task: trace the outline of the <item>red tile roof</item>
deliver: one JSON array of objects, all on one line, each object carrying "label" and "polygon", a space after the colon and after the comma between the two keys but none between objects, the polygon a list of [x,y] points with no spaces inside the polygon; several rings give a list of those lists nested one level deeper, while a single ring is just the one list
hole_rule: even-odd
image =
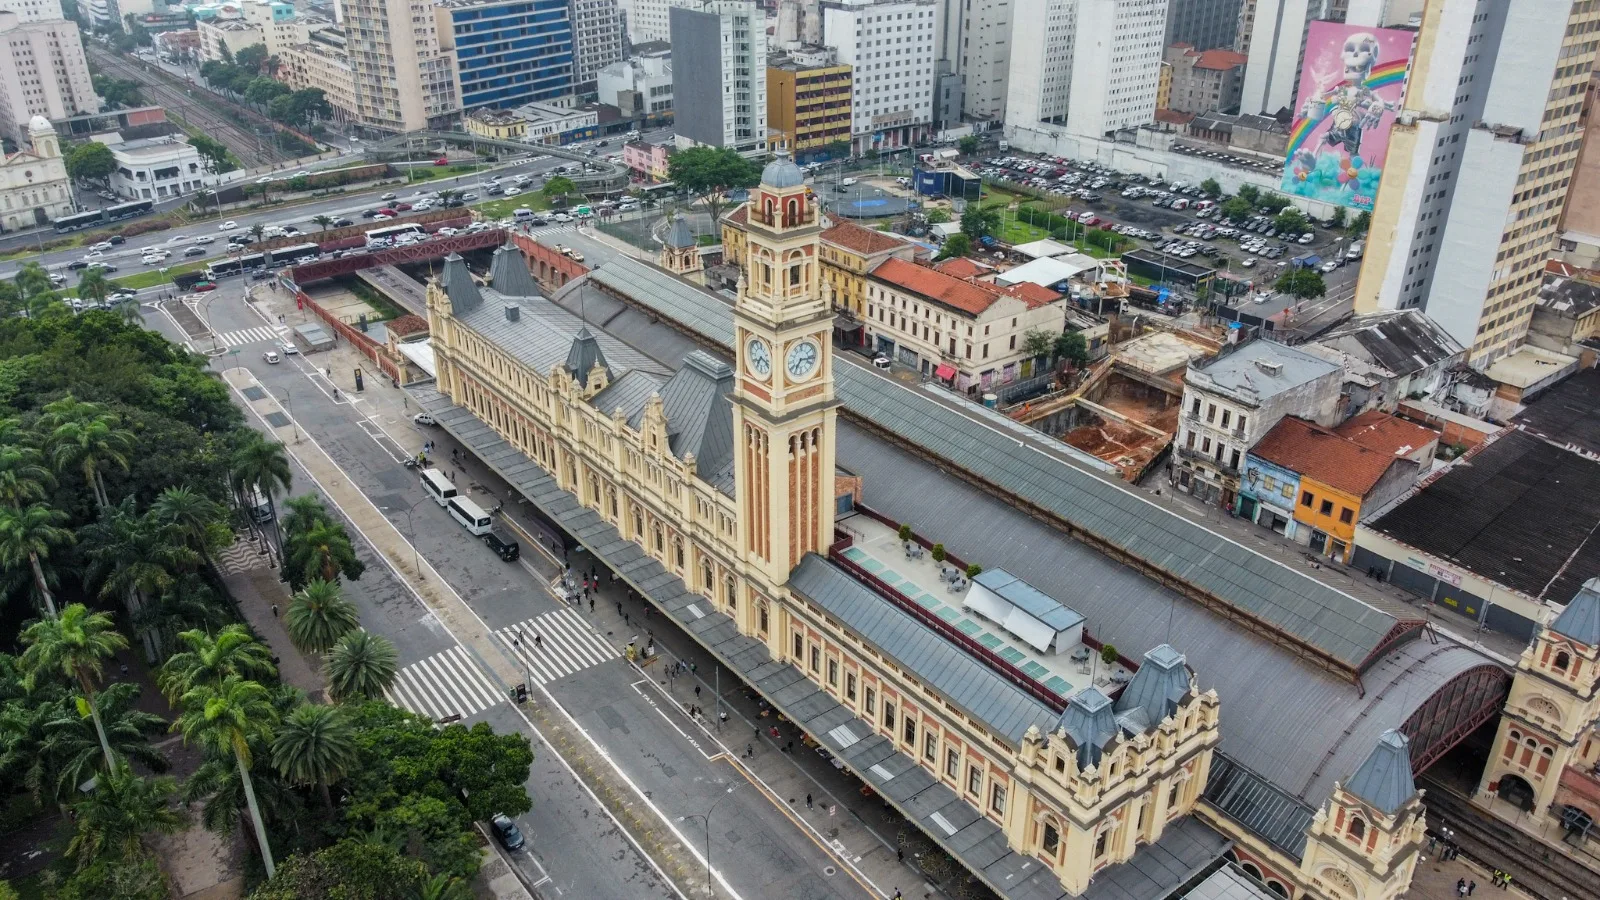
[{"label": "red tile roof", "polygon": [[990,268],[965,257],[952,257],[936,264],[934,268],[953,277],[964,279],[972,279],[988,273]]},{"label": "red tile roof", "polygon": [[1005,292],[1020,299],[1031,309],[1039,308],[1060,300],[1062,295],[1045,286],[1030,282],[1022,282],[1005,288]]},{"label": "red tile roof", "polygon": [[1371,450],[1387,454],[1405,456],[1440,439],[1439,433],[1417,424],[1377,410],[1371,410],[1354,417],[1340,425],[1334,432]]},{"label": "red tile roof", "polygon": [[823,231],[820,236],[822,241],[828,242],[862,255],[870,255],[906,246],[904,242],[890,235],[851,223],[843,222]]},{"label": "red tile roof", "polygon": [[1196,118],[1195,114],[1168,109],[1157,109],[1154,114],[1157,121],[1169,124],[1180,125],[1186,125]]},{"label": "red tile roof", "polygon": [[724,215],[723,220],[729,223],[739,225],[747,225],[748,209],[748,204],[740,204],[735,210]]},{"label": "red tile roof", "polygon": [[871,277],[890,285],[972,315],[977,315],[987,310],[1001,295],[1000,289],[992,285],[966,281],[933,269],[896,258],[889,258],[872,270]]},{"label": "red tile roof", "polygon": [[1247,57],[1243,54],[1229,49],[1211,49],[1199,54],[1199,58],[1194,64],[1195,68],[1214,70],[1226,70],[1246,65]]},{"label": "red tile roof", "polygon": [[1314,423],[1286,416],[1251,449],[1251,454],[1339,490],[1364,498],[1397,459],[1392,454],[1371,450]]}]

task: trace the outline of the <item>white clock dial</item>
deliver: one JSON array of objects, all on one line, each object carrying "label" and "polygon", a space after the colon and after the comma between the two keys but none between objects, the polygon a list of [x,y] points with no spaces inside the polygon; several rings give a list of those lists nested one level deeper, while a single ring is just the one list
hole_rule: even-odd
[{"label": "white clock dial", "polygon": [[759,338],[752,338],[747,342],[746,351],[746,364],[749,371],[764,379],[769,376],[772,370],[772,356],[769,346]]},{"label": "white clock dial", "polygon": [[791,380],[798,381],[806,379],[815,371],[820,360],[820,349],[814,341],[808,340],[802,340],[792,345],[786,357],[785,368]]}]

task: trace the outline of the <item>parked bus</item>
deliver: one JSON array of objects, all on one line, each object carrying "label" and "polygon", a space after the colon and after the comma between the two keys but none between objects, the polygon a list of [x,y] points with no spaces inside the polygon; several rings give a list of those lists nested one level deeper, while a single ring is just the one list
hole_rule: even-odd
[{"label": "parked bus", "polygon": [[84,229],[149,213],[154,209],[153,201],[145,200],[114,205],[91,211],[60,217],[54,221],[55,230],[59,233],[64,233]]},{"label": "parked bus", "polygon": [[426,230],[420,225],[414,223],[375,228],[365,232],[367,246],[370,248],[376,246],[387,246],[403,235],[413,234],[426,235]]},{"label": "parked bus", "polygon": [[457,496],[449,500],[446,505],[451,516],[472,534],[480,537],[492,531],[491,517],[481,507],[465,497]]},{"label": "parked bus", "polygon": [[422,472],[420,478],[423,489],[442,507],[447,506],[450,500],[458,496],[458,491],[454,484],[438,468],[428,468]]},{"label": "parked bus", "polygon": [[207,265],[206,273],[209,280],[215,281],[221,278],[240,274],[266,265],[266,258],[264,253],[252,253],[233,257],[215,260]]}]

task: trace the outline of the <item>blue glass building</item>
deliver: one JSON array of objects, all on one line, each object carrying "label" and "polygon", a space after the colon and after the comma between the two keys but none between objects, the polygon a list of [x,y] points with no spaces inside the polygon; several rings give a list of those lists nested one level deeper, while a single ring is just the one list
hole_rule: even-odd
[{"label": "blue glass building", "polygon": [[575,60],[574,37],[568,0],[456,0],[436,7],[441,44],[456,52],[462,110],[485,106],[512,107],[531,101],[550,101],[573,94]]}]

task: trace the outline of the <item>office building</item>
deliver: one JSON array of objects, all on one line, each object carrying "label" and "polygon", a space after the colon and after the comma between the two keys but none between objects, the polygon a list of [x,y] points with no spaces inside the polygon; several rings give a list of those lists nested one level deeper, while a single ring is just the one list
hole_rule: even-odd
[{"label": "office building", "polygon": [[51,21],[64,18],[60,0],[0,0],[0,12],[14,12],[20,22]]},{"label": "office building", "polygon": [[859,154],[871,150],[884,151],[909,146],[920,141],[932,125],[934,88],[936,79],[936,6],[933,0],[822,0],[824,42],[835,49],[840,63],[851,66],[853,75],[852,118],[852,152]]},{"label": "office building", "polygon": [[1246,59],[1244,55],[1229,49],[1213,49],[1200,51],[1183,43],[1167,47],[1162,79],[1166,81],[1164,106],[1158,99],[1158,107],[1196,114],[1217,112],[1231,114],[1238,111]]},{"label": "office building", "polygon": [[43,116],[34,116],[27,126],[28,141],[24,148],[14,153],[0,155],[0,232],[10,232],[26,228],[32,228],[76,211],[70,184],[56,131]]},{"label": "office building", "polygon": [[[941,120],[949,128],[961,117],[996,120],[1004,120],[1007,99],[1013,31],[1013,0],[938,0],[936,7],[936,60],[946,66],[956,94],[957,114]],[[1037,27],[1038,22],[1029,22],[1029,28]]]},{"label": "office building", "polygon": [[124,140],[120,133],[96,135],[94,139],[108,146],[117,165],[109,178],[112,190],[121,196],[144,200],[159,200],[187,195],[217,181],[216,176],[209,174],[197,150],[177,135]]},{"label": "office building", "polygon": [[1096,139],[1122,129],[1138,127],[1154,120],[1164,48],[1167,4],[1164,0],[1023,0],[1018,4],[1012,55],[1007,121],[1029,126],[1042,121],[1064,124],[1069,134]]},{"label": "office building", "polygon": [[[1235,49],[1248,58],[1241,108],[1243,113],[1275,115],[1283,108],[1292,109],[1298,94],[1298,83],[1304,57],[1307,29],[1313,20],[1344,22],[1351,0],[1243,0],[1239,13]],[[1352,0],[1364,10],[1354,21],[1376,28],[1387,16],[1386,0]]]},{"label": "office building", "polygon": [[670,40],[670,9],[680,6],[698,6],[698,0],[632,0],[626,5],[627,32],[630,42],[636,46],[643,43]]},{"label": "office building", "polygon": [[767,65],[767,117],[773,140],[799,160],[807,160],[835,145],[849,143],[852,127],[852,88],[851,67],[837,62],[835,54],[827,48],[807,48],[769,57]]},{"label": "office building", "polygon": [[572,0],[570,13],[576,57],[575,81],[581,91],[592,91],[600,70],[623,58],[623,22],[617,0]]},{"label": "office building", "polygon": [[764,149],[767,139],[766,38],[764,13],[751,0],[711,0],[694,7],[676,7],[670,11],[673,55],[675,137],[680,148],[696,145],[733,148],[742,152]]},{"label": "office building", "polygon": [[39,115],[49,120],[60,120],[77,114],[100,111],[102,103],[94,91],[77,23],[58,18],[24,21],[17,12],[0,11],[0,130],[21,144],[27,140],[30,120]]},{"label": "office building", "polygon": [[576,88],[574,38],[568,0],[444,0],[433,8],[441,51],[453,55],[459,86],[459,99],[463,111],[485,106],[504,107],[535,101],[553,101],[573,95]]},{"label": "office building", "polygon": [[636,55],[603,68],[597,78],[598,103],[617,107],[624,118],[648,121],[661,121],[671,115],[673,100],[673,77],[670,44],[658,42],[648,50],[635,46]]},{"label": "office building", "polygon": [[432,3],[425,0],[344,0],[347,49],[354,78],[355,122],[363,127],[386,132],[404,132],[444,126],[461,110],[452,55],[442,50]]},{"label": "office building", "polygon": [[1167,17],[1166,45],[1187,43],[1199,52],[1219,48],[1233,49],[1236,40],[1242,0],[1172,0]]},{"label": "office building", "polygon": [[199,37],[199,53],[201,62],[218,61],[230,61],[237,52],[252,45],[264,43],[264,35],[259,27],[241,19],[218,19],[197,21],[196,29]]},{"label": "office building", "polygon": [[1355,300],[1356,312],[1419,308],[1468,350],[1471,365],[1483,369],[1523,345],[1542,281],[1546,257],[1556,250],[1565,197],[1583,142],[1582,109],[1596,54],[1593,31],[1600,26],[1600,6],[1551,0],[1529,0],[1486,7],[1471,0],[1433,0],[1424,11],[1401,113],[1391,132],[1384,176],[1376,198]]}]

